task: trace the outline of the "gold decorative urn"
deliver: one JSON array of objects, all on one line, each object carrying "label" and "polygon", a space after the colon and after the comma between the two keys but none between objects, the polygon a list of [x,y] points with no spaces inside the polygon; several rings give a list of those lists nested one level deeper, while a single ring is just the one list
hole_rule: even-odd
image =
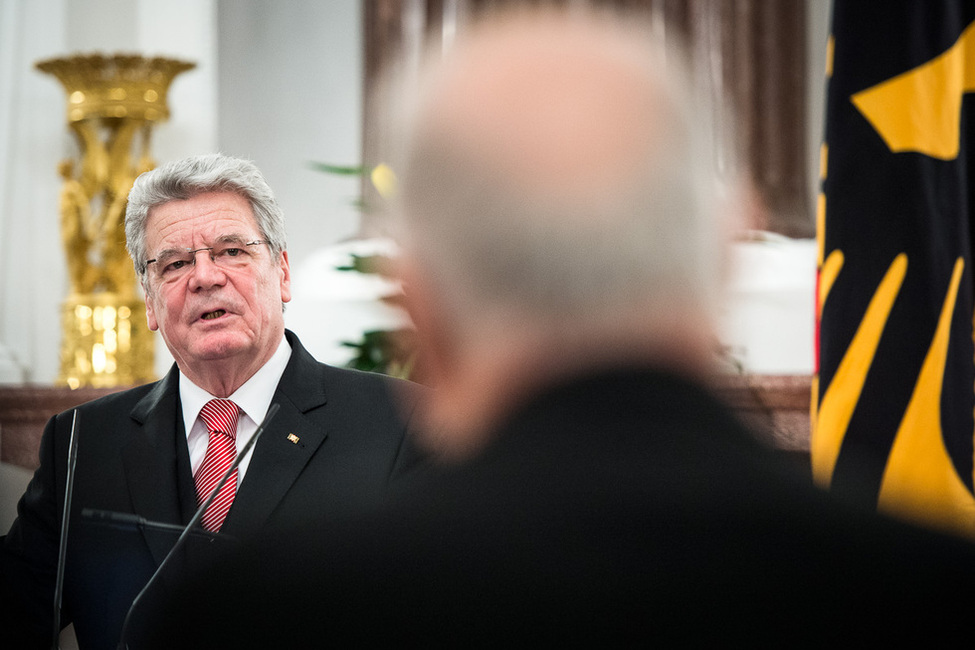
[{"label": "gold decorative urn", "polygon": [[56,76],[67,92],[67,122],[79,145],[81,155],[61,161],[59,169],[63,182],[60,197],[60,223],[71,289],[62,306],[62,338],[58,384],[75,388],[82,386],[107,387],[139,384],[153,380],[153,335],[147,326],[144,302],[138,291],[135,271],[125,248],[124,217],[128,193],[138,175],[156,166],[149,152],[152,125],[170,117],[166,99],[169,86],[176,75],[196,66],[192,63],[164,58],[147,58],[136,55],[113,55],[91,54],[46,60],[35,64],[39,70]]}]

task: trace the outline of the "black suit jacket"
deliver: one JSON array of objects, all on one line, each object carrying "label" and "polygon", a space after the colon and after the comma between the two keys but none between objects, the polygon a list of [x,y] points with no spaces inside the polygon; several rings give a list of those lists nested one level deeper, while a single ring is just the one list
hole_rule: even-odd
[{"label": "black suit jacket", "polygon": [[[496,431],[493,442],[476,459],[417,481],[380,514],[341,521],[327,531],[291,536],[284,556],[282,540],[253,547],[215,567],[216,583],[191,585],[155,620],[154,639],[181,647],[314,647],[328,641],[439,645],[450,647],[622,643],[752,647],[839,646],[868,641],[930,639],[968,628],[975,584],[975,556],[972,545],[849,508],[812,487],[805,472],[761,445],[704,390],[678,377],[641,369],[604,373],[571,381],[525,403]],[[215,603],[229,624],[216,628],[199,617],[204,603]],[[240,571],[278,555],[273,571]],[[210,585],[229,583],[236,587],[218,592]]]},{"label": "black suit jacket", "polygon": [[[326,527],[331,520],[380,503],[391,480],[421,458],[408,441],[407,422],[419,396],[419,387],[382,376],[329,367],[314,360],[290,331],[286,333],[293,353],[272,400],[281,407],[260,439],[217,542],[195,540],[169,573],[171,578],[194,570],[192,560],[206,554],[223,552],[224,539],[247,539],[279,528]],[[66,570],[63,623],[73,622],[81,648],[114,648],[129,604],[171,548],[177,536],[150,530],[126,532],[94,525],[79,518],[83,508],[135,513],[151,521],[186,525],[197,507],[178,395],[178,372],[175,366],[161,381],[110,396],[79,406],[78,453]],[[53,591],[72,412],[53,417],[43,433],[39,467],[18,507],[18,518],[3,541],[0,562],[4,608],[0,637],[45,647],[51,638]]]}]

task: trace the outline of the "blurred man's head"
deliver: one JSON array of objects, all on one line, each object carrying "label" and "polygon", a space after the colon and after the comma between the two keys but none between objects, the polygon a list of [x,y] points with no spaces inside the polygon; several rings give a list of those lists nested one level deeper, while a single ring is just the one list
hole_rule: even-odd
[{"label": "blurred man's head", "polygon": [[426,368],[439,391],[432,411],[454,431],[479,429],[526,392],[561,375],[613,363],[658,364],[697,373],[708,363],[723,255],[706,121],[699,118],[679,54],[656,45],[647,29],[575,13],[540,12],[502,16],[472,28],[441,61],[424,72],[418,98],[406,120],[406,144],[401,167],[400,202],[408,299],[417,324]]}]

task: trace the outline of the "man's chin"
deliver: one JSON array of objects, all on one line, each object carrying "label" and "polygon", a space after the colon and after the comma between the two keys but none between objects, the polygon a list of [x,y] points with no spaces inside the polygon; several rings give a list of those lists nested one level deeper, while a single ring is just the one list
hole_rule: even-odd
[{"label": "man's chin", "polygon": [[249,339],[238,333],[211,333],[202,336],[191,344],[187,357],[201,361],[216,361],[236,357],[250,351],[252,343]]}]

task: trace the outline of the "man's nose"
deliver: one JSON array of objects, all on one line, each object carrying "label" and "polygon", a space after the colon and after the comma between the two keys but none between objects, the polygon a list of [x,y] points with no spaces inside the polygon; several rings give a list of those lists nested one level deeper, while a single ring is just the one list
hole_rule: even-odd
[{"label": "man's nose", "polygon": [[211,286],[222,285],[226,279],[226,275],[221,267],[215,263],[212,254],[212,249],[206,248],[193,251],[194,261],[190,272],[189,285],[191,289],[207,288]]}]

